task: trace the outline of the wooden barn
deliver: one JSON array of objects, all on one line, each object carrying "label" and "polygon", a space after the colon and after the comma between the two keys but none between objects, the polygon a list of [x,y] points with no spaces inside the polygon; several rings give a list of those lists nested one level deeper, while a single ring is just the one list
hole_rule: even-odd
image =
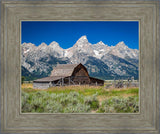
[{"label": "wooden barn", "polygon": [[104,81],[100,79],[94,78],[89,76],[88,72],[85,66],[80,63],[81,64],[58,64],[52,71],[50,76],[48,77],[43,78],[39,79],[33,81],[33,87],[35,88],[42,89],[46,89],[50,87],[57,86],[75,85],[96,85],[100,86],[104,85]]}]

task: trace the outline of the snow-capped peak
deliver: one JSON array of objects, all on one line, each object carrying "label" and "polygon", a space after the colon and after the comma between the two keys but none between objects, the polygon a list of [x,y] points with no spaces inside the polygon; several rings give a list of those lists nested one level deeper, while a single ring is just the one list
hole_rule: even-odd
[{"label": "snow-capped peak", "polygon": [[25,54],[29,52],[30,51],[34,51],[36,48],[35,44],[29,43],[23,43],[22,46],[22,52]]},{"label": "snow-capped peak", "polygon": [[54,41],[50,43],[49,46],[52,47],[57,48],[55,47],[60,47],[58,43]]},{"label": "snow-capped peak", "polygon": [[125,43],[122,41],[118,43],[115,47],[124,47],[128,48],[127,44],[126,46]]},{"label": "snow-capped peak", "polygon": [[126,57],[138,59],[138,52],[135,50],[130,48],[126,45],[125,44],[123,41],[121,42],[119,42],[115,47],[111,47],[111,51],[109,53],[113,55],[117,56],[121,58],[125,58]]},{"label": "snow-capped peak", "polygon": [[31,43],[27,43],[25,41],[22,45],[22,47],[35,47],[35,44]]},{"label": "snow-capped peak", "polygon": [[76,45],[77,45],[87,44],[88,42],[88,40],[85,34],[83,37],[82,35],[81,39],[80,37],[76,43]]},{"label": "snow-capped peak", "polygon": [[87,40],[88,42],[87,36],[85,35],[83,36],[81,36],[78,41],[83,40]]},{"label": "snow-capped peak", "polygon": [[47,44],[43,42],[38,46],[38,49],[43,49],[47,48]]},{"label": "snow-capped peak", "polygon": [[41,47],[46,47],[47,45],[47,44],[43,42],[38,46]]},{"label": "snow-capped peak", "polygon": [[101,41],[96,44],[97,45],[105,46],[105,44]]}]

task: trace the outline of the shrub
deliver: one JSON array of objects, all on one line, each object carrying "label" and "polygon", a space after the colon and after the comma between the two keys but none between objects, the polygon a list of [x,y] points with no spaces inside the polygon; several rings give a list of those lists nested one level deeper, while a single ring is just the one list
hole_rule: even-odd
[{"label": "shrub", "polygon": [[91,110],[93,108],[98,108],[99,104],[98,100],[96,100],[95,96],[90,97],[88,98],[92,98],[90,104],[88,103],[84,103],[84,99],[85,97],[76,92],[70,92],[69,94],[65,93],[56,94],[54,93],[48,93],[44,91],[40,91],[36,92],[28,93],[22,92],[22,112],[36,112],[40,113],[44,112],[49,113],[72,113],[77,112],[75,113],[83,112],[87,112]]},{"label": "shrub", "polygon": [[85,113],[90,111],[90,106],[83,104],[79,103],[76,105],[68,105],[68,107],[64,108],[64,113]]},{"label": "shrub", "polygon": [[59,113],[63,112],[63,106],[59,103],[55,101],[51,101],[53,102],[48,102],[48,104],[44,106],[44,112],[49,113]]},{"label": "shrub", "polygon": [[31,107],[29,103],[28,104],[29,99],[28,101],[29,97],[29,94],[22,91],[21,100],[21,101],[22,112],[28,112],[29,111],[30,112],[31,111]]},{"label": "shrub", "polygon": [[131,97],[125,98],[117,97],[113,97],[111,98],[106,100],[102,102],[102,104],[98,111],[98,112],[109,113],[132,113],[139,112],[139,110],[138,97]]},{"label": "shrub", "polygon": [[41,91],[31,92],[27,93],[22,91],[21,102],[21,104],[22,112],[26,112],[47,113],[86,113],[95,110],[100,113],[133,113],[139,112],[139,98],[135,96],[133,97],[124,98],[120,97],[112,97],[103,101],[102,102],[100,106],[98,99],[97,98],[97,94],[90,96],[85,97],[85,96],[79,93],[73,91],[69,93],[63,93],[63,92],[58,94],[54,93],[50,93],[45,91]]},{"label": "shrub", "polygon": [[84,102],[85,104],[90,106],[91,108],[91,109],[95,110],[99,108],[99,102],[97,98],[96,99],[96,95],[92,95],[94,96],[89,96],[85,98]]}]

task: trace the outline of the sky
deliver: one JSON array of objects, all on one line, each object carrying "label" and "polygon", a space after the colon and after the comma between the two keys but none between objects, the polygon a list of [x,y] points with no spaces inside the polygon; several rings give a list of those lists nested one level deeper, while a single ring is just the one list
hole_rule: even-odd
[{"label": "sky", "polygon": [[139,49],[139,22],[137,21],[22,21],[21,24],[21,43],[32,43],[36,45],[37,46],[44,42],[48,45],[53,41],[56,41],[62,48],[66,49],[72,47],[80,37],[86,35],[88,40],[91,44],[95,44],[100,41],[101,41],[109,46],[114,46],[118,43],[122,41],[130,48],[135,49]]}]

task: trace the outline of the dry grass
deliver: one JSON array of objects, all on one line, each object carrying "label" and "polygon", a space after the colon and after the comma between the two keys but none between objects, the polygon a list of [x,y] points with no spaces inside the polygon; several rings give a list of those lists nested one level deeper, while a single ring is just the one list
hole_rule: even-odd
[{"label": "dry grass", "polygon": [[33,88],[33,84],[31,83],[23,83],[22,85],[21,83],[21,88]]},{"label": "dry grass", "polygon": [[105,89],[105,91],[124,91],[128,90],[132,88],[133,89],[137,89],[137,87],[133,87],[121,88],[116,88],[113,87]]},{"label": "dry grass", "polygon": [[23,84],[22,86],[22,90],[26,92],[31,92],[42,91],[46,91],[46,92],[59,94],[60,93],[69,93],[73,91],[77,92],[86,96],[91,96],[89,95],[97,94],[97,98],[98,97],[100,102],[107,98],[109,98],[115,96],[121,96],[125,98],[129,97],[130,96],[138,96],[138,88],[118,88],[114,89],[116,88],[107,89],[102,86],[94,86],[84,85],[78,86],[80,85],[73,86],[75,85],[69,86],[55,87],[51,87],[47,89],[33,89],[33,85],[30,83],[26,84]]},{"label": "dry grass", "polygon": [[46,89],[49,91],[63,90],[75,90],[73,91],[79,90],[92,89],[98,89],[103,87],[101,86],[96,86],[82,85],[74,85],[70,86],[66,86],[58,87],[59,86],[55,87],[53,87]]},{"label": "dry grass", "polygon": [[24,90],[26,92],[40,91],[55,92],[55,93],[62,92],[68,92],[75,91],[87,94],[87,90],[88,92],[93,91],[95,92],[103,89],[103,87],[101,86],[97,86],[81,85],[80,87],[80,85],[64,86],[51,87],[47,89],[33,89],[33,85],[31,84],[24,84],[21,86],[22,90]]}]

